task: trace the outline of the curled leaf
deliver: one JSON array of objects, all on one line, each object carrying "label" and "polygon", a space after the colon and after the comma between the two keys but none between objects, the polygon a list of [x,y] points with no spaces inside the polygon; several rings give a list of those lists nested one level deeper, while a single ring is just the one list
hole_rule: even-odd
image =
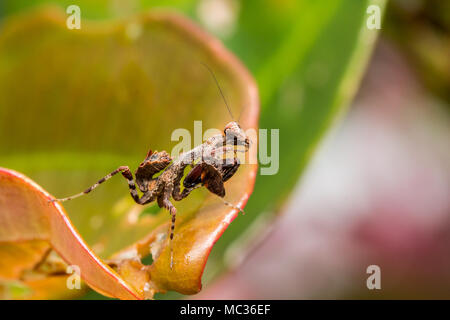
[{"label": "curled leaf", "polygon": [[[252,191],[256,172],[256,133],[259,109],[258,95],[255,83],[241,63],[216,40],[182,17],[168,13],[150,13],[119,22],[91,23],[85,20],[81,30],[73,31],[66,28],[64,15],[60,10],[46,9],[6,20],[0,35],[0,60],[9,62],[0,66],[0,130],[0,164],[22,172],[59,197],[77,193],[120,165],[129,165],[133,171],[149,149],[170,151],[174,146],[172,134],[176,128],[192,130],[197,119],[202,121],[203,130],[214,128],[221,130],[231,120],[210,74],[200,65],[205,62],[215,73],[226,93],[234,115],[240,115],[241,127],[255,131],[253,145],[237,174],[225,184],[227,201],[244,208]],[[74,296],[77,292],[66,288],[65,265],[80,266],[81,278],[91,287],[105,295],[122,299],[136,299],[151,298],[155,292],[175,291],[190,294],[200,291],[203,271],[213,245],[238,213],[205,190],[196,190],[185,200],[175,203],[178,211],[173,247],[174,265],[171,270],[168,234],[170,216],[166,210],[160,210],[155,214],[145,214],[146,208],[133,203],[128,194],[126,182],[116,177],[88,196],[67,203],[68,215],[60,203],[49,203],[50,194],[25,175],[7,169],[0,169],[0,261],[9,261],[7,267],[0,263],[0,283],[22,283],[32,291],[31,297],[49,297]],[[48,261],[52,250],[64,261],[64,267]],[[154,263],[147,265],[141,260],[150,254]],[[21,118],[17,117],[14,109],[21,106]],[[19,82],[21,91],[14,90]]]}]

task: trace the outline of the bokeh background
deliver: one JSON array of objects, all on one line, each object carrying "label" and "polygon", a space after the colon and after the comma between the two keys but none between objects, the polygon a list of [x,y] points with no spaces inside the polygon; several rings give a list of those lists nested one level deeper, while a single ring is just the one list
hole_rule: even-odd
[{"label": "bokeh background", "polygon": [[[188,298],[211,299],[395,298],[450,298],[450,120],[449,116],[450,88],[450,2],[436,0],[346,1],[245,0],[153,1],[37,1],[0,1],[0,20],[44,4],[52,4],[65,8],[71,4],[80,5],[82,19],[98,20],[121,19],[146,10],[169,9],[186,15],[221,40],[249,69],[258,83],[261,101],[260,128],[280,128],[280,169],[276,176],[257,176],[255,189],[247,208],[245,217],[238,217],[214,247],[203,278],[203,292]],[[378,4],[384,13],[381,31],[367,30],[367,6]],[[381,290],[368,290],[366,267],[377,264],[381,270]],[[156,298],[181,298],[179,294],[169,293]],[[101,298],[91,290],[84,298]]]}]

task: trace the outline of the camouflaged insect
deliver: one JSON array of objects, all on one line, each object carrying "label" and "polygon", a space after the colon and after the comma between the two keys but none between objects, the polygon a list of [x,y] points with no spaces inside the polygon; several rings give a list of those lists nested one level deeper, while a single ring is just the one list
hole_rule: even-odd
[{"label": "camouflaged insect", "polygon": [[[180,201],[189,195],[194,189],[204,186],[212,193],[222,198],[225,204],[242,211],[243,210],[224,200],[225,193],[224,182],[231,178],[236,172],[241,164],[235,152],[247,152],[251,143],[237,121],[232,121],[225,126],[223,134],[213,136],[200,145],[182,154],[174,161],[166,151],[156,152],[149,151],[146,157],[136,170],[134,179],[128,166],[121,166],[81,193],[66,198],[51,200],[55,201],[67,201],[89,193],[101,184],[120,172],[127,180],[131,196],[136,203],[143,205],[156,201],[159,207],[167,209],[171,215],[170,240],[172,244],[177,210],[170,200]],[[220,87],[212,71],[205,65],[212,74],[232,118],[231,111]],[[181,190],[181,182],[186,166],[191,166],[192,168],[183,181],[183,190]],[[173,255],[171,246],[171,269],[173,264]],[[140,197],[137,191],[136,185],[142,193]],[[245,150],[237,150],[240,145]],[[227,157],[231,152],[232,158]]]}]

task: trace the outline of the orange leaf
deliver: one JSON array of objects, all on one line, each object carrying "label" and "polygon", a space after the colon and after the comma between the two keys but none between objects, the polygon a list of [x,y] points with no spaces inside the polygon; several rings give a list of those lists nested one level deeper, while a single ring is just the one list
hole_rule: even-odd
[{"label": "orange leaf", "polygon": [[[131,299],[139,297],[114,271],[100,260],[85,243],[72,225],[61,205],[57,203],[49,203],[52,197],[38,185],[24,176],[11,170],[0,168],[0,243],[23,243],[29,248],[38,241],[46,241],[68,264],[80,266],[81,275],[88,284],[99,291],[123,299]],[[0,249],[0,260],[8,259],[8,264],[11,265],[27,267],[29,258],[27,255],[13,257],[3,245]],[[0,269],[0,278],[6,278],[9,274],[5,274],[4,269]],[[37,254],[40,248],[35,248],[33,255]]]}]

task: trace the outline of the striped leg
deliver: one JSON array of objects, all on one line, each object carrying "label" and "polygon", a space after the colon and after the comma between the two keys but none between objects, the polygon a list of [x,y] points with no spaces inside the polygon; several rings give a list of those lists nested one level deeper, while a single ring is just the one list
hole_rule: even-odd
[{"label": "striped leg", "polygon": [[122,166],[112,172],[101,179],[96,183],[84,191],[78,194],[69,197],[58,199],[54,199],[50,202],[61,201],[61,202],[74,199],[89,193],[96,188],[101,184],[106,181],[108,180],[118,173],[121,172],[122,175],[127,179],[129,188],[130,189],[130,193],[134,200],[139,203],[139,198],[133,178],[133,177],[128,167],[129,166]]},{"label": "striped leg", "polygon": [[118,169],[123,168],[123,170],[121,173],[127,180],[130,193],[133,199],[136,203],[140,204],[140,201],[139,196],[137,192],[135,183],[133,179],[133,176],[128,167],[129,166],[123,166]]},{"label": "striped leg", "polygon": [[175,225],[176,217],[176,208],[169,202],[171,206],[172,206],[170,210],[169,210],[171,214],[171,220],[170,239],[170,269],[174,268],[173,267],[173,241]]},{"label": "striped leg", "polygon": [[176,215],[177,211],[173,204],[169,200],[172,194],[174,189],[173,185],[167,185],[162,195],[158,196],[158,205],[165,208],[170,212],[171,216],[171,223],[169,240],[170,254],[170,269],[174,268],[173,267],[173,244],[172,246],[173,241],[176,218]]},{"label": "striped leg", "polygon": [[169,210],[169,211],[171,215],[171,223],[169,240],[170,254],[170,269],[174,268],[173,267],[173,247],[172,243],[173,241],[176,218],[177,209],[176,211],[176,209],[173,205],[168,198],[162,199],[164,198],[159,198],[158,201],[160,204],[160,208],[161,206]]},{"label": "striped leg", "polygon": [[238,206],[234,205],[231,203],[227,201],[221,197],[219,197],[223,202],[224,204],[237,210],[243,214],[245,214],[245,211],[241,208]]}]

